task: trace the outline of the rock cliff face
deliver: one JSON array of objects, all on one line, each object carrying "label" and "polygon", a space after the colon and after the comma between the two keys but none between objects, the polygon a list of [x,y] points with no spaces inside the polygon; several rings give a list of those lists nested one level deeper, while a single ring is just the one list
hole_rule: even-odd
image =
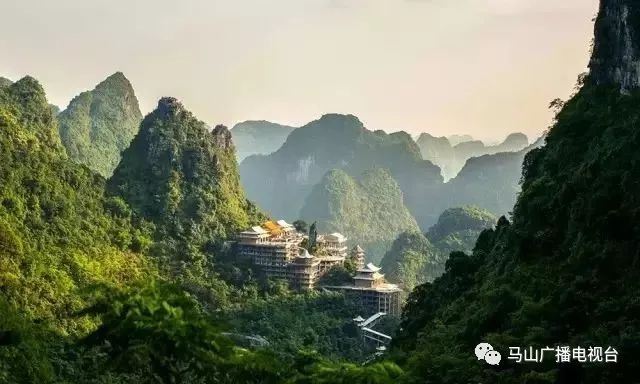
[{"label": "rock cliff face", "polygon": [[593,54],[590,64],[591,74],[591,80],[597,85],[614,85],[619,87],[621,91],[625,93],[640,86],[640,49],[639,42],[640,33],[638,29],[640,17],[640,2],[633,0],[602,0],[600,7],[600,11],[596,21],[595,30],[595,38]]}]

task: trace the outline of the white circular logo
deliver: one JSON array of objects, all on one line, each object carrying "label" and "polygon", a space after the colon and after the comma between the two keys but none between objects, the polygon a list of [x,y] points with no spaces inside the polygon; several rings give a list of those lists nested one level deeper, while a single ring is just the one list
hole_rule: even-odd
[{"label": "white circular logo", "polygon": [[475,348],[475,354],[478,360],[484,360],[487,364],[494,365],[499,365],[501,358],[501,354],[497,351],[494,350],[492,346],[488,343],[479,343]]}]

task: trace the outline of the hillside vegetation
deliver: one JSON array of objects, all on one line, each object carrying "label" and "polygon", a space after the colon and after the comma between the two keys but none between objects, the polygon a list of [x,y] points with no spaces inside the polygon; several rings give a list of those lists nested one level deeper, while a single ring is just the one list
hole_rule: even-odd
[{"label": "hillside vegetation", "polygon": [[106,178],[110,176],[120,160],[121,152],[126,149],[138,130],[142,117],[134,91],[129,81],[121,72],[117,72],[96,86],[94,90],[84,92],[74,98],[66,109],[58,115],[60,135],[63,143],[70,158],[78,163],[86,165]]},{"label": "hillside vegetation", "polygon": [[355,245],[359,244],[364,248],[367,254],[367,260],[377,264],[398,234],[407,231],[419,231],[418,225],[404,204],[402,191],[388,172],[382,169],[372,169],[364,172],[358,179],[354,179],[345,172],[340,170],[333,170],[327,173],[321,182],[314,187],[301,211],[301,216],[305,221],[318,221],[318,229],[323,232],[339,232],[347,236],[351,244]]},{"label": "hillside vegetation", "polygon": [[[496,228],[482,232],[472,255],[452,254],[446,266],[446,273],[433,283],[420,286],[413,293],[405,310],[401,336],[396,339],[396,348],[415,381],[454,383],[473,381],[512,383],[532,382],[543,383],[571,382],[594,383],[634,382],[639,363],[640,327],[639,317],[640,273],[638,259],[640,247],[640,175],[640,133],[638,129],[640,97],[633,61],[638,57],[636,48],[640,39],[640,8],[635,1],[602,1],[597,23],[593,64],[598,69],[586,77],[581,77],[580,91],[564,104],[546,138],[546,145],[527,154],[524,164],[522,192],[515,207],[512,222],[501,217]],[[599,346],[616,348],[620,357],[617,364],[557,364],[553,358],[541,364],[519,364],[506,360],[497,370],[478,363],[471,352],[479,340],[487,341],[500,351],[508,352],[508,346]]]},{"label": "hillside vegetation", "polygon": [[402,284],[405,289],[410,291],[418,285],[435,280],[444,272],[445,264],[451,253],[456,251],[470,253],[473,249],[480,233],[484,230],[492,227],[496,222],[497,218],[488,212],[476,207],[466,206],[464,207],[448,209],[440,215],[437,223],[425,234],[416,231],[402,233],[395,241],[382,260],[381,266],[390,281]]}]

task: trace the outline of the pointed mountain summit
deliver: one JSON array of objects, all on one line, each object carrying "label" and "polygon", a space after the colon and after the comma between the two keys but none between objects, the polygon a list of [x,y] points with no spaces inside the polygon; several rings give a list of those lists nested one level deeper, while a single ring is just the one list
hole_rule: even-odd
[{"label": "pointed mountain summit", "polygon": [[74,98],[66,109],[58,115],[60,136],[70,158],[79,163],[84,164],[105,177],[109,177],[119,162],[121,152],[126,149],[138,130],[142,117],[134,91],[128,79],[121,72],[117,72],[97,85],[94,90],[84,92]]},{"label": "pointed mountain summit", "polygon": [[[129,203],[135,212],[156,224],[160,238],[169,237],[186,242],[186,246],[194,248],[196,253],[202,252],[204,246],[217,244],[239,230],[245,228],[256,221],[257,214],[253,205],[248,202],[240,185],[231,134],[226,127],[218,126],[210,132],[205,123],[197,119],[175,98],[161,98],[156,109],[144,118],[140,130],[129,147],[123,152],[122,159],[108,183],[109,191],[120,196]],[[177,249],[177,254],[185,253],[184,249]]]},{"label": "pointed mountain summit", "polygon": [[[104,179],[68,158],[59,140],[57,124],[43,89],[36,79],[26,77],[0,90],[0,196],[0,283],[2,300],[20,304],[19,311],[35,318],[46,319],[48,326],[65,333],[84,332],[88,323],[72,321],[66,316],[85,307],[85,296],[77,293],[97,284],[120,287],[140,277],[145,264],[144,258],[139,252],[148,239],[133,227],[126,216],[126,206],[116,214],[112,201],[104,196]],[[3,306],[1,316],[4,327],[6,310]]]}]

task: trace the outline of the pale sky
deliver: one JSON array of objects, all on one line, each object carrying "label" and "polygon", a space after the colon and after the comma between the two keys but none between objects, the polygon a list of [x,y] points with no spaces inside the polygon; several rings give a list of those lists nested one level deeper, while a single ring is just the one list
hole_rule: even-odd
[{"label": "pale sky", "polygon": [[262,119],[299,126],[329,112],[356,114],[369,129],[404,130],[414,134],[425,131],[439,136],[465,132],[482,139],[499,139],[516,130],[535,137],[549,125],[552,116],[547,106],[554,97],[566,98],[572,91],[578,74],[585,71],[598,0],[170,0],[0,0],[0,75],[16,80],[27,73],[41,80],[51,102],[64,108],[74,95],[91,88],[114,71],[122,71],[132,82],[144,113],[151,111],[161,96],[175,96],[207,124],[231,124],[248,119]]}]

